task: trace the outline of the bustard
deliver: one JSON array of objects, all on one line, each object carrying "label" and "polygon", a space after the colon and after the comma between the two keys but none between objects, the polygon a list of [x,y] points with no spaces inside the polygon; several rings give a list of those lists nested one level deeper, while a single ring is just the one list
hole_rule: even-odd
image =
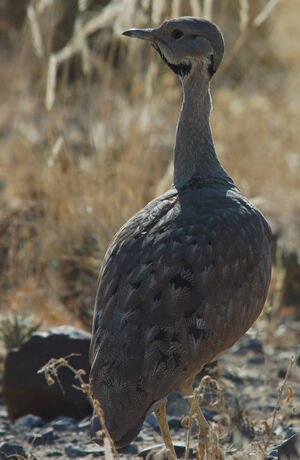
[{"label": "bustard", "polygon": [[[205,364],[214,360],[244,334],[260,314],[266,298],[270,280],[271,266],[270,252],[271,230],[264,217],[241,193],[219,162],[216,155],[209,122],[211,103],[209,87],[211,78],[221,63],[224,50],[223,37],[217,26],[206,20],[190,16],[165,21],[161,26],[151,29],[132,29],[125,31],[124,35],[145,40],[155,48],[165,62],[181,79],[184,95],[177,131],[174,158],[174,186],[167,192],[150,202],[120,229],[109,246],[101,269],[95,306],[90,357],[91,364],[90,383],[92,397],[99,401],[103,409],[107,427],[117,448],[130,443],[139,432],[147,413],[156,412],[166,445],[175,454],[167,424],[165,408],[167,395],[179,387],[185,395],[191,395],[193,378]],[[196,412],[200,430],[202,457],[207,443],[208,425],[198,406]],[[99,420],[94,416],[92,423],[92,435],[99,429]]]}]

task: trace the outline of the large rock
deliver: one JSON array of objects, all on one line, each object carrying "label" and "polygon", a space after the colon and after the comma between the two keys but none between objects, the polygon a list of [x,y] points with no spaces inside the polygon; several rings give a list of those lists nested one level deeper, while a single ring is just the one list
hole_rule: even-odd
[{"label": "large rock", "polygon": [[38,373],[39,369],[43,366],[52,358],[66,358],[74,369],[82,369],[87,373],[82,377],[88,383],[89,365],[88,355],[90,340],[90,333],[68,326],[60,326],[45,332],[34,333],[29,340],[23,344],[19,350],[10,351],[6,358],[5,365],[3,391],[10,419],[14,420],[26,414],[33,414],[41,417],[46,420],[51,420],[61,415],[77,418],[82,418],[91,413],[90,405],[85,394],[73,387],[80,384],[71,370],[62,366],[58,371],[59,383],[48,386],[44,374]]}]

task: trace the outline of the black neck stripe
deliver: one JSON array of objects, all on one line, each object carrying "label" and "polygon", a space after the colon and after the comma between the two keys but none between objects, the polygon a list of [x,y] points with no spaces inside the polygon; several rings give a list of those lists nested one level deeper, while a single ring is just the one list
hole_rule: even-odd
[{"label": "black neck stripe", "polygon": [[156,49],[165,63],[169,66],[171,70],[179,76],[182,77],[186,76],[190,72],[191,68],[191,63],[185,63],[173,64],[168,61],[161,51],[159,47],[156,43],[153,43],[154,48]]}]

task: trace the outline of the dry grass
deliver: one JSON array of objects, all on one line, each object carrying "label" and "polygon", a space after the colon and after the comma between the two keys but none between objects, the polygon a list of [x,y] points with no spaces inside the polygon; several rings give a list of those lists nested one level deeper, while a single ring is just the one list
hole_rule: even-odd
[{"label": "dry grass", "polygon": [[[120,32],[128,27],[158,24],[163,18],[184,14],[202,14],[215,20],[223,30],[227,47],[224,62],[212,85],[214,108],[212,122],[216,147],[222,162],[244,193],[255,201],[263,212],[284,229],[285,245],[296,248],[299,244],[299,188],[300,156],[299,133],[300,106],[298,96],[300,69],[299,26],[300,1],[248,0],[192,0],[188,2],[156,0],[142,1],[111,1],[107,7],[93,15],[84,5],[92,2],[80,2],[81,12],[77,12],[75,39],[71,37],[68,22],[59,0],[45,1],[31,1],[27,19],[21,29],[14,12],[0,22],[0,88],[2,105],[0,111],[0,316],[8,311],[30,311],[44,326],[67,323],[77,326],[90,326],[98,270],[107,246],[116,230],[134,213],[171,183],[170,164],[181,95],[179,84],[164,66],[154,52],[143,44],[120,37]],[[267,335],[270,341],[277,324],[282,284],[282,267],[276,266],[269,303],[274,311],[268,317],[270,331]],[[268,428],[265,424],[261,447],[264,452],[268,446]],[[111,447],[107,445],[107,458],[112,458]],[[255,449],[259,458],[259,445]]]},{"label": "dry grass", "polygon": [[59,369],[62,367],[69,369],[74,375],[74,380],[77,384],[72,386],[85,394],[91,405],[94,409],[97,417],[99,418],[102,428],[102,430],[96,433],[98,438],[102,440],[104,444],[105,458],[107,460],[120,458],[105,424],[104,415],[103,411],[99,402],[93,399],[90,392],[89,384],[85,383],[83,376],[87,373],[82,369],[78,370],[68,363],[69,358],[75,354],[73,354],[62,358],[56,359],[54,358],[50,359],[37,373],[43,373],[48,385],[50,386],[57,382],[60,386],[63,393],[63,389],[58,374]]},{"label": "dry grass", "polygon": [[[213,84],[214,109],[212,119],[217,150],[223,163],[245,194],[255,199],[266,214],[287,227],[287,242],[295,246],[299,241],[293,223],[299,210],[299,147],[298,122],[300,109],[295,97],[300,68],[296,16],[300,9],[297,0],[290,0],[289,5],[283,2],[266,15],[272,2],[260,1],[255,6],[249,1],[231,2],[174,2],[170,8],[167,2],[146,2],[132,10],[127,2],[113,2],[93,16],[87,10],[77,14],[75,38],[61,37],[60,21],[70,13],[62,10],[55,0],[49,2],[31,2],[22,31],[11,30],[11,38],[0,58],[3,64],[0,79],[2,106],[0,113],[1,150],[0,161],[0,227],[1,267],[0,290],[4,308],[34,310],[46,324],[68,323],[89,325],[98,269],[108,243],[114,233],[130,216],[171,182],[171,174],[166,172],[172,158],[171,154],[181,97],[179,85],[152,50],[137,42],[120,38],[120,31],[127,27],[158,22],[164,17],[195,12],[213,16],[223,29],[227,46],[227,52],[223,65]],[[65,49],[72,49],[73,60],[69,58],[58,68],[57,81],[49,102],[49,64],[54,56],[68,55]],[[99,32],[99,25],[104,22],[106,28]],[[46,92],[48,100],[49,111],[45,106]]]}]

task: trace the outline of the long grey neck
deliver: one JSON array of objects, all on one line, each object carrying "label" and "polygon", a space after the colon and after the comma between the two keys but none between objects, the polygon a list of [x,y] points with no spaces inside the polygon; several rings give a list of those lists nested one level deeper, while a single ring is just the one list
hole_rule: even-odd
[{"label": "long grey neck", "polygon": [[180,188],[193,178],[221,178],[227,180],[232,181],[220,164],[216,155],[209,120],[211,108],[211,101],[209,87],[209,83],[203,83],[200,77],[194,76],[194,78],[188,85],[184,86],[184,97],[177,129],[175,150],[174,155],[174,184],[176,188]]}]

